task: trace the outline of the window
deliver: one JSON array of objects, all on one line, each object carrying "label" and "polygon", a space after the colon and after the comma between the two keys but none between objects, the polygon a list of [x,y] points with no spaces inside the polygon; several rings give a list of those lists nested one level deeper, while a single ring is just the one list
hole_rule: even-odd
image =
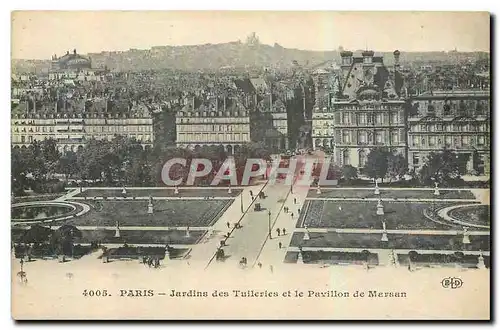
[{"label": "window", "polygon": [[350,135],[348,131],[344,131],[343,134],[343,143],[350,143]]},{"label": "window", "polygon": [[397,131],[395,131],[391,133],[391,139],[393,144],[398,144],[399,142],[399,138],[398,140],[399,135]]},{"label": "window", "polygon": [[450,136],[446,136],[445,139],[445,145],[447,146],[451,146],[452,142],[452,137]]},{"label": "window", "polygon": [[21,143],[25,143],[25,136],[21,136]]},{"label": "window", "polygon": [[358,120],[359,124],[365,125],[367,122],[367,115],[365,114],[359,114],[358,116]]},{"label": "window", "polygon": [[429,146],[435,146],[436,144],[436,137],[434,136],[430,136],[429,139]]},{"label": "window", "polygon": [[343,113],[342,116],[342,123],[345,124],[350,124],[350,120],[349,120],[350,118],[349,113]]},{"label": "window", "polygon": [[367,157],[365,152],[362,149],[359,153],[359,167],[365,167],[367,161]]},{"label": "window", "polygon": [[383,137],[382,132],[376,132],[375,134],[376,144],[382,144],[383,142]]},{"label": "window", "polygon": [[422,132],[426,132],[427,130],[427,125],[421,124],[420,127],[420,131]]},{"label": "window", "polygon": [[360,132],[359,133],[359,142],[364,144],[365,142],[366,144],[367,140],[366,132],[362,131]]},{"label": "window", "polygon": [[478,136],[477,145],[479,146],[483,146],[485,144],[485,140],[484,136]]},{"label": "window", "polygon": [[350,163],[349,150],[344,150],[342,153],[342,164],[345,165],[350,165]]},{"label": "window", "polygon": [[392,122],[394,123],[398,123],[399,121],[399,117],[398,113],[393,113],[392,116]]},{"label": "window", "polygon": [[417,154],[413,154],[413,164],[414,166],[418,166],[420,162],[420,156]]},{"label": "window", "polygon": [[469,137],[467,136],[462,136],[462,145],[464,145],[464,146],[469,144]]},{"label": "window", "polygon": [[412,141],[414,146],[419,146],[420,144],[420,142],[419,144],[420,140],[418,136],[413,136],[413,137]]},{"label": "window", "polygon": [[382,124],[383,122],[383,118],[382,114],[378,113],[377,115],[376,113],[376,124]]}]

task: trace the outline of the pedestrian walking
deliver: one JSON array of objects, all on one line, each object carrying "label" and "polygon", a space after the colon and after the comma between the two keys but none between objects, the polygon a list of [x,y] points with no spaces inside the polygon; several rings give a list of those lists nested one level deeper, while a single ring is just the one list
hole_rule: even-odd
[{"label": "pedestrian walking", "polygon": [[262,268],[262,264],[259,260],[258,264],[257,264],[259,268]]},{"label": "pedestrian walking", "polygon": [[280,242],[278,244],[280,250],[282,247],[282,242]]},{"label": "pedestrian walking", "polygon": [[297,204],[297,200],[298,199],[294,198],[294,204]]},{"label": "pedestrian walking", "polygon": [[284,227],[282,230],[283,235],[286,235],[286,230]]},{"label": "pedestrian walking", "polygon": [[292,219],[294,216],[294,214],[292,212],[291,215]]},{"label": "pedestrian walking", "polygon": [[270,265],[270,270],[272,274],[274,270],[274,269],[272,265]]},{"label": "pedestrian walking", "polygon": [[281,233],[280,228],[277,228],[276,231],[277,232],[277,236],[280,236],[280,231]]},{"label": "pedestrian walking", "polygon": [[230,228],[231,226],[230,222],[227,222],[227,227]]},{"label": "pedestrian walking", "polygon": [[301,209],[299,207],[298,209],[298,214],[302,213],[301,212]]}]

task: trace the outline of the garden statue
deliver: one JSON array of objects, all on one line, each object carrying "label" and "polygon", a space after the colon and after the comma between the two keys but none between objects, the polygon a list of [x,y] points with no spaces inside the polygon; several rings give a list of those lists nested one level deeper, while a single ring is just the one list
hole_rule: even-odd
[{"label": "garden statue", "polygon": [[149,195],[148,209],[147,213],[149,214],[153,214],[153,202],[152,204],[153,198],[150,196]]},{"label": "garden statue", "polygon": [[231,186],[229,184],[228,190],[228,194],[231,194],[232,192]]},{"label": "garden statue", "polygon": [[186,232],[185,237],[190,237],[189,225],[186,229]]},{"label": "garden statue", "polygon": [[380,192],[377,179],[375,179],[375,189],[374,194],[376,195],[380,195]]},{"label": "garden statue", "polygon": [[438,188],[438,184],[439,183],[435,182],[434,194],[435,196],[439,196],[440,194],[440,192]]},{"label": "garden statue", "polygon": [[179,191],[177,186],[175,186],[174,193],[175,194],[179,194]]},{"label": "garden statue", "polygon": [[470,244],[471,242],[470,243],[469,233],[467,232],[468,228],[469,227],[463,227],[464,229],[463,234],[463,238],[462,243],[465,244]]},{"label": "garden statue", "polygon": [[126,195],[127,193],[127,191],[125,187],[123,187],[122,192],[123,195]]},{"label": "garden statue", "polygon": [[318,195],[321,194],[321,189],[319,185],[317,187],[317,193]]},{"label": "garden statue", "polygon": [[305,232],[303,238],[303,240],[309,240],[310,238],[310,237],[307,225],[305,227],[304,225]]},{"label": "garden statue", "polygon": [[479,257],[478,256],[478,261],[477,268],[480,269],[485,269],[486,267],[484,262],[484,258],[481,250]]},{"label": "garden statue", "polygon": [[120,222],[116,221],[116,228],[114,237],[117,238],[121,237],[120,232],[119,223]]},{"label": "garden statue", "polygon": [[382,222],[383,226],[383,231],[381,241],[386,242],[388,241],[387,231],[386,229],[386,225],[385,221]]}]

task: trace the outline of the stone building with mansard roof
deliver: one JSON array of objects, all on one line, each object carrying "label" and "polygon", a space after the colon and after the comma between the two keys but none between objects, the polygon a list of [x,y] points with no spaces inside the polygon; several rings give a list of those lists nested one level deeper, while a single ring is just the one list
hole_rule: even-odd
[{"label": "stone building with mansard roof", "polygon": [[364,168],[370,148],[384,146],[389,148],[393,153],[398,153],[406,156],[406,142],[405,113],[404,109],[406,94],[403,77],[399,72],[399,51],[394,52],[395,64],[393,68],[386,67],[383,62],[383,57],[369,50],[358,53],[347,51],[341,52],[341,67],[339,73],[337,89],[329,103],[333,117],[333,147],[334,160],[341,165],[351,165],[358,168]]}]

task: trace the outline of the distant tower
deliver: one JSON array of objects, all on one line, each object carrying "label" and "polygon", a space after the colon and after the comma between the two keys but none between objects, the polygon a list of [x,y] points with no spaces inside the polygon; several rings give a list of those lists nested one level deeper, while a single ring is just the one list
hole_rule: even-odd
[{"label": "distant tower", "polygon": [[394,66],[396,70],[398,70],[400,66],[400,52],[399,50],[395,50],[393,53],[394,57]]}]

